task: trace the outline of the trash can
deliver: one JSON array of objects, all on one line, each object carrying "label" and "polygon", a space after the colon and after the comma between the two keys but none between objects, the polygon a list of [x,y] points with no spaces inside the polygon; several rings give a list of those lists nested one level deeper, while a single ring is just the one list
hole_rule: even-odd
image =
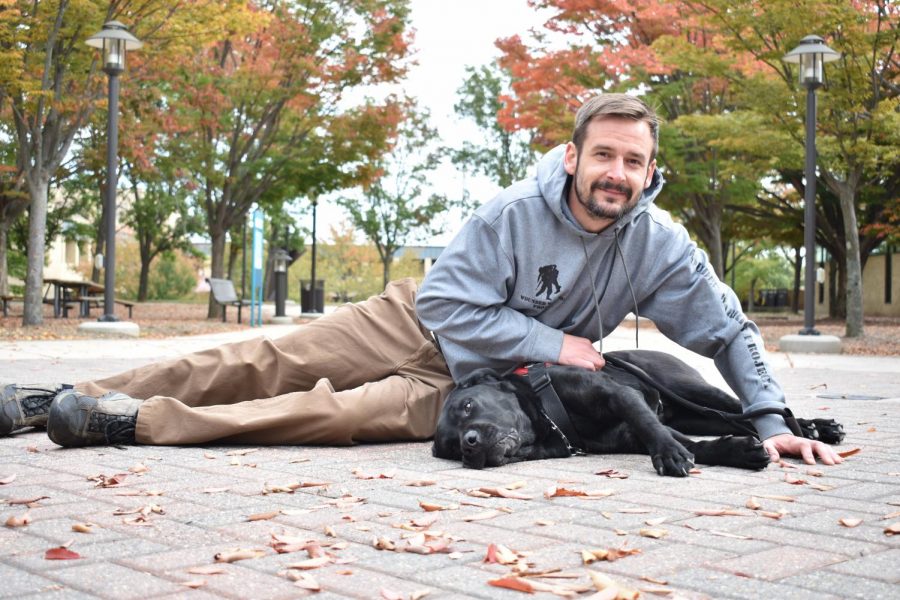
[{"label": "trash can", "polygon": [[313,292],[311,280],[300,279],[300,304],[302,313],[324,313],[324,280],[317,279],[316,284],[315,295]]}]

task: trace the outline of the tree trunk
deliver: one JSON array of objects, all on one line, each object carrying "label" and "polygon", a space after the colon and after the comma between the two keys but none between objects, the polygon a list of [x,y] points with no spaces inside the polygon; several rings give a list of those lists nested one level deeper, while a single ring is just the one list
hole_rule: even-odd
[{"label": "tree trunk", "polygon": [[45,240],[48,205],[49,174],[35,173],[28,180],[28,185],[31,201],[29,215],[29,237],[27,245],[27,264],[24,306],[23,325],[28,326],[43,325],[43,306],[42,302],[43,272],[45,253]]},{"label": "tree trunk", "polygon": [[392,256],[388,255],[382,260],[383,266],[383,288],[385,289],[390,281],[391,273],[391,266]]},{"label": "tree trunk", "polygon": [[864,336],[862,274],[858,226],[855,210],[855,199],[854,186],[848,184],[841,186],[840,200],[844,224],[844,231],[847,249],[846,256],[846,336],[852,338]]},{"label": "tree trunk", "polygon": [[10,291],[8,277],[8,223],[0,223],[0,295],[9,295]]},{"label": "tree trunk", "polygon": [[[222,278],[225,271],[225,231],[215,228],[211,228],[211,272],[210,276],[214,278]],[[221,318],[222,307],[214,302],[214,298],[210,292],[207,318]]]},{"label": "tree trunk", "polygon": [[140,253],[141,267],[140,269],[138,295],[137,300],[140,302],[146,302],[148,294],[149,271],[153,258],[148,249],[145,248],[144,244],[141,244]]},{"label": "tree trunk", "polygon": [[792,312],[799,313],[799,303],[801,280],[802,267],[801,248],[799,246],[794,248],[794,279],[793,294],[791,306]]}]

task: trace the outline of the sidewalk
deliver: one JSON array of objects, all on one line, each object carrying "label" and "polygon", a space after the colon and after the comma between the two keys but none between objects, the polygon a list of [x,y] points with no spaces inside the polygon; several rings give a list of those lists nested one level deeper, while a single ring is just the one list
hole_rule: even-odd
[{"label": "sidewalk", "polygon": [[[0,522],[28,514],[28,526],[0,528],[0,598],[232,598],[294,598],[310,593],[298,585],[322,587],[316,598],[410,598],[428,590],[427,599],[526,598],[528,594],[489,585],[512,571],[515,565],[483,562],[490,544],[502,545],[520,555],[529,572],[557,570],[576,578],[526,578],[540,585],[567,587],[591,584],[588,571],[601,572],[646,598],[895,598],[900,587],[900,535],[886,535],[888,526],[900,527],[900,358],[771,354],[772,365],[796,415],[838,419],[848,434],[840,450],[860,449],[840,466],[810,468],[793,460],[761,472],[705,467],[687,479],[658,478],[645,456],[592,456],[514,464],[475,472],[431,456],[429,443],[407,443],[338,448],[316,447],[151,447],[59,449],[43,433],[31,432],[0,439]],[[261,334],[276,338],[294,326],[268,326],[254,330],[167,340],[90,340],[0,343],[0,383],[94,379],[171,356]],[[656,332],[640,330],[640,347],[670,351],[699,368],[713,383],[722,384],[711,362],[681,350]],[[582,563],[582,550],[624,548],[641,551],[610,562]],[[620,328],[605,340],[604,350],[634,347],[634,329]],[[65,544],[80,560],[46,560],[45,551]],[[546,497],[544,492],[553,486],[602,495]],[[213,557],[236,550],[260,556],[224,564]],[[504,488],[505,497],[488,497],[470,490]],[[628,478],[612,478],[598,473],[613,468]],[[90,533],[73,532],[73,525],[91,523]],[[273,534],[286,543],[277,554]],[[449,541],[449,551],[427,552]],[[557,598],[551,592],[537,592],[536,598]]]}]

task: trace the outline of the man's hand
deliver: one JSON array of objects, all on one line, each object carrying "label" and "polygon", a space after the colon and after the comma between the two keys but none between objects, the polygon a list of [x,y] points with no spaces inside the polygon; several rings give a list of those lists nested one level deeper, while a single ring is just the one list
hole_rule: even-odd
[{"label": "man's hand", "polygon": [[806,464],[816,464],[816,454],[825,465],[834,465],[843,462],[843,458],[838,455],[831,447],[821,442],[795,436],[788,433],[773,436],[763,441],[763,445],[769,455],[772,462],[778,462],[782,453],[788,455],[801,457]]},{"label": "man's hand", "polygon": [[585,368],[593,371],[601,369],[605,366],[605,360],[597,351],[588,339],[570,335],[564,334],[562,346],[558,360],[559,364]]}]

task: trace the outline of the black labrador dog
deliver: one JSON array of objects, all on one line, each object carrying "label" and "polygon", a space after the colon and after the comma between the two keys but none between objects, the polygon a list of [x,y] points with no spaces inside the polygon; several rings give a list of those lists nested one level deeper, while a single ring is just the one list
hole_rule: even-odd
[{"label": "black labrador dog", "polygon": [[[698,371],[667,353],[643,350],[609,352],[607,366],[598,371],[556,365],[547,367],[547,373],[583,446],[580,450],[591,454],[628,453],[649,454],[659,475],[686,476],[694,462],[756,470],[765,468],[770,460],[760,441],[743,429],[725,420],[704,415],[667,399],[670,391],[698,405],[731,414],[741,414],[740,401],[705,381]],[[463,381],[450,393],[442,408],[434,440],[433,456],[461,461],[465,467],[479,469],[518,461],[571,456],[571,444],[548,417],[527,378],[516,374],[501,376],[491,369],[479,369]],[[834,444],[844,439],[842,426],[830,419],[798,420],[803,436]],[[611,364],[614,360],[638,367],[638,374]],[[724,436],[709,440],[693,440],[687,435]],[[652,374],[649,382],[640,374]]]}]

